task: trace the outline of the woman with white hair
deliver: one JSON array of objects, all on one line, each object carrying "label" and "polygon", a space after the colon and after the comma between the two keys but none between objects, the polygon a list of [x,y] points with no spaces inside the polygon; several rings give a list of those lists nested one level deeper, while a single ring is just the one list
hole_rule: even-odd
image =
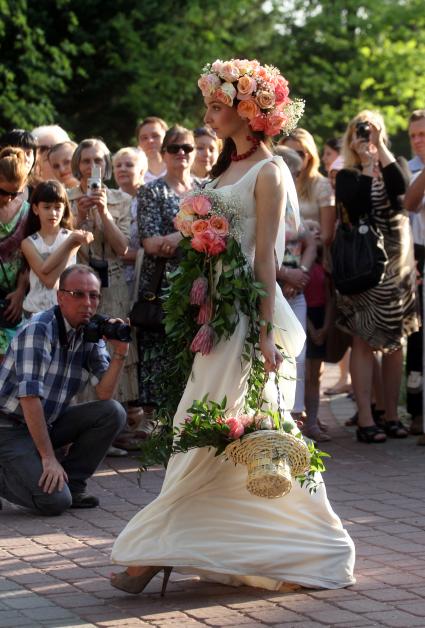
[{"label": "woman with white hair", "polygon": [[37,158],[35,170],[35,177],[42,180],[48,180],[57,178],[48,158],[48,153],[51,148],[57,144],[70,141],[68,134],[63,128],[58,125],[46,125],[37,127],[32,130],[32,135],[35,137],[37,145]]}]

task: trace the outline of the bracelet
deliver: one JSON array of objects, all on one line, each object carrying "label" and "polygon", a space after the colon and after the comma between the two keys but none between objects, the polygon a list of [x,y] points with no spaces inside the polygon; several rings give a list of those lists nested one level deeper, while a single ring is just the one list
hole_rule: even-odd
[{"label": "bracelet", "polygon": [[299,269],[303,271],[304,273],[309,274],[310,270],[304,265],[300,265],[299,268]]},{"label": "bracelet", "polygon": [[112,357],[123,361],[126,359],[128,354],[123,354],[118,352],[114,352]]}]

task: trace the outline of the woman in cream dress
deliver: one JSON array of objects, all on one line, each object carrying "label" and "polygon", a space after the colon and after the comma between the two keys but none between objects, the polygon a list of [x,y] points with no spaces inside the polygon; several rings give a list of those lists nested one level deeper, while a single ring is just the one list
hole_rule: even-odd
[{"label": "woman in cream dress", "polygon": [[[313,495],[296,482],[288,496],[272,500],[253,496],[246,490],[246,468],[234,465],[206,447],[173,456],[169,463],[160,495],[133,518],[118,537],[112,550],[112,561],[127,566],[127,571],[112,576],[111,585],[134,594],[140,592],[155,574],[163,569],[166,582],[171,568],[232,585],[243,584],[277,590],[287,582],[310,587],[338,588],[353,584],[354,545],[330,506],[323,483]],[[279,266],[282,262],[285,224],[284,215],[289,193],[292,206],[298,207],[290,172],[280,157],[273,157],[263,141],[265,134],[253,133],[247,120],[237,113],[238,98],[234,98],[232,105],[222,103],[222,96],[203,88],[206,108],[205,122],[226,142],[212,174],[214,179],[211,185],[220,196],[241,208],[240,224],[241,246],[259,281],[265,283],[267,295],[260,304],[261,318],[274,323],[274,333],[263,327],[259,338],[266,370],[294,373],[294,358],[301,350],[306,336],[275,282],[275,254]],[[230,412],[237,412],[243,405],[249,365],[241,360],[248,320],[242,315],[231,339],[220,341],[207,356],[196,354],[192,371],[174,419],[174,425],[181,425],[192,402],[208,394],[211,399],[220,400],[226,395]],[[293,397],[293,380],[283,386],[283,410],[291,408]],[[265,393],[270,404],[277,404],[277,393],[270,379]],[[291,361],[283,360],[275,344],[282,344]]]}]

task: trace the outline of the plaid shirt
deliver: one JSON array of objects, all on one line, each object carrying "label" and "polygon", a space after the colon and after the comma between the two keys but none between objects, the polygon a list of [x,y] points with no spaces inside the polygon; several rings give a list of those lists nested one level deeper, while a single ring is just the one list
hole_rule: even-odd
[{"label": "plaid shirt", "polygon": [[35,396],[41,399],[47,424],[51,425],[69,405],[72,398],[84,388],[92,375],[92,383],[96,384],[109,366],[110,358],[103,340],[96,343],[83,342],[82,328],[76,330],[65,324],[61,329],[55,314],[56,306],[34,316],[19,330],[12,340],[0,369],[0,413],[24,420],[19,397]]}]

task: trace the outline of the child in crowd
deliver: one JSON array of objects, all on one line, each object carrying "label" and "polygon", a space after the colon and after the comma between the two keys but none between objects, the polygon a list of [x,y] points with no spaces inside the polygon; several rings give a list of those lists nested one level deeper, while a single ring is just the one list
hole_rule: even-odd
[{"label": "child in crowd", "polygon": [[307,307],[307,340],[305,382],[305,402],[306,418],[303,425],[303,434],[312,439],[319,442],[329,441],[330,437],[324,430],[324,425],[319,422],[318,415],[320,396],[320,382],[322,367],[322,363],[325,358],[326,338],[329,327],[331,311],[330,290],[329,280],[322,263],[321,231],[319,222],[312,220],[304,220],[305,228],[309,230],[317,241],[317,258],[310,270],[310,280],[304,291]]},{"label": "child in crowd", "polygon": [[72,174],[71,163],[73,154],[78,145],[72,141],[66,141],[55,145],[48,151],[48,160],[55,177],[59,181],[67,188],[70,189],[78,186],[79,182]]},{"label": "child in crowd", "polygon": [[31,209],[29,213],[26,229],[26,237],[21,244],[22,251],[30,268],[30,289],[24,300],[23,306],[24,314],[28,317],[35,313],[48,309],[57,303],[56,293],[59,276],[66,267],[76,262],[76,255],[79,248],[82,244],[89,244],[93,239],[93,233],[81,230],[72,230],[72,219],[71,212],[65,189],[59,181],[49,180],[37,185],[31,197]]}]

